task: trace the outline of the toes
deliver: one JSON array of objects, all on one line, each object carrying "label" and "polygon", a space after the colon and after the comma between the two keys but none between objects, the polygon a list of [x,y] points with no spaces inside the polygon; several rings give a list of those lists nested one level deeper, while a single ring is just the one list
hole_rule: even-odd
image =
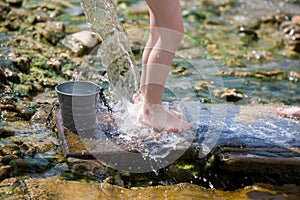
[{"label": "toes", "polygon": [[169,133],[174,132],[179,132],[179,129],[175,127],[167,127],[169,128],[164,128],[164,132],[165,131]]}]

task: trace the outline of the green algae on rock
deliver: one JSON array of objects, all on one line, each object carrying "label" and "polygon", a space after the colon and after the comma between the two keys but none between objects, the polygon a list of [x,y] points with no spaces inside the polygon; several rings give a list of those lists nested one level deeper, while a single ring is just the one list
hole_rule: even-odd
[{"label": "green algae on rock", "polygon": [[201,199],[205,200],[214,199],[221,199],[225,200],[238,199],[250,200],[251,199],[297,199],[300,194],[299,186],[291,185],[277,186],[273,186],[265,184],[260,184],[247,187],[234,191],[222,191],[204,188],[199,186],[187,183],[165,186],[156,186],[128,189],[106,183],[88,183],[72,181],[67,181],[55,179],[37,179],[31,178],[20,180],[13,178],[3,180],[0,184],[0,194],[6,198],[14,198],[27,199],[32,198],[49,200],[52,199],[86,199],[90,200],[97,199],[143,199],[147,200],[154,199],[158,199],[158,200],[167,198],[170,199]]}]

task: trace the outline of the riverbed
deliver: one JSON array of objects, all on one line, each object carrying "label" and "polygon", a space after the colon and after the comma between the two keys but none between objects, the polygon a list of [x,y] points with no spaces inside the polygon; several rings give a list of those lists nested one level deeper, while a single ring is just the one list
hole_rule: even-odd
[{"label": "riverbed", "polygon": [[[71,80],[91,80],[105,88],[107,96],[114,98],[108,88],[109,84],[105,66],[94,57],[93,49],[102,44],[102,38],[90,32],[82,9],[78,0],[51,1],[27,0],[1,0],[0,27],[0,126],[0,199],[27,199],[46,199],[83,198],[88,193],[92,194],[89,199],[98,197],[110,198],[113,192],[116,198],[126,198],[123,194],[129,197],[147,199],[159,197],[173,199],[179,195],[193,199],[263,199],[267,198],[292,199],[299,198],[299,185],[275,185],[259,184],[234,186],[230,188],[216,188],[207,180],[200,180],[204,184],[182,183],[176,182],[176,176],[165,181],[161,178],[154,178],[155,174],[130,177],[126,173],[105,167],[99,168],[103,171],[93,174],[80,174],[80,169],[72,171],[65,157],[58,134],[54,113],[59,107],[54,87],[59,83]],[[278,107],[300,106],[300,2],[296,0],[283,1],[279,0],[258,1],[234,0],[188,1],[184,0],[181,4],[185,30],[185,36],[175,55],[164,94],[164,102],[187,102],[194,101],[209,105],[216,103],[231,105],[246,105]],[[148,33],[149,17],[146,2],[131,0],[116,0],[116,4],[121,22],[126,29],[137,67],[141,69],[141,56]],[[175,167],[179,170],[190,170],[192,177],[195,172],[185,163]],[[70,188],[78,188],[76,197],[71,194]],[[65,188],[60,191],[54,191],[55,184]],[[299,125],[298,120],[293,122]]]}]

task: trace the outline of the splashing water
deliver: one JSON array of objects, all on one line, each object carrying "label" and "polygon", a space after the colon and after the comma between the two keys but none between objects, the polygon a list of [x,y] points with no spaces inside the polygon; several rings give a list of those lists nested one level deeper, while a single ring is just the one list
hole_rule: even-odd
[{"label": "splashing water", "polygon": [[[120,108],[118,112],[114,112],[114,117],[116,121],[119,126],[117,141],[121,144],[125,144],[128,150],[140,153],[146,162],[148,162],[153,172],[155,172],[159,169],[165,167],[176,160],[178,158],[188,149],[191,143],[194,138],[194,134],[192,130],[184,132],[172,133],[161,132],[157,132],[150,128],[139,123],[136,119],[136,114],[139,109],[139,105],[132,105],[130,108],[128,113],[120,112]],[[149,167],[147,165],[144,169],[140,168],[139,172],[141,172]],[[114,105],[115,108],[121,105]],[[167,107],[166,103],[164,106]]]},{"label": "splashing water", "polygon": [[[149,161],[152,171],[155,171],[169,164],[177,159],[190,145],[193,134],[189,131],[184,133],[168,134],[162,132],[158,133],[148,127],[142,125],[137,121],[136,117],[139,107],[130,103],[133,95],[138,90],[139,74],[132,55],[125,30],[119,20],[118,14],[114,4],[111,0],[82,0],[81,5],[85,12],[88,24],[92,31],[99,35],[103,40],[97,51],[97,57],[103,65],[107,67],[107,74],[111,89],[116,96],[120,101],[112,102],[113,112],[113,116],[118,127],[117,132],[117,140],[121,143],[126,145],[127,149],[133,149],[141,153],[145,161]],[[148,166],[144,169],[138,167],[139,171],[142,172],[150,167]],[[174,154],[174,153],[177,149],[182,150]]]}]

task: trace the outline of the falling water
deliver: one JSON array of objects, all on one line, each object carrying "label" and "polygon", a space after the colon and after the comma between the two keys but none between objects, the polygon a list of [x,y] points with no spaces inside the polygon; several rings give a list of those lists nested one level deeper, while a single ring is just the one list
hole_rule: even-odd
[{"label": "falling water", "polygon": [[128,41],[126,32],[119,19],[118,13],[115,6],[111,0],[82,0],[81,3],[85,13],[88,25],[92,31],[99,35],[103,41],[99,47],[97,54],[98,59],[101,60],[101,64],[107,67],[107,73],[111,88],[113,92],[123,103],[126,101],[130,101],[134,92],[138,91],[139,75]]}]

